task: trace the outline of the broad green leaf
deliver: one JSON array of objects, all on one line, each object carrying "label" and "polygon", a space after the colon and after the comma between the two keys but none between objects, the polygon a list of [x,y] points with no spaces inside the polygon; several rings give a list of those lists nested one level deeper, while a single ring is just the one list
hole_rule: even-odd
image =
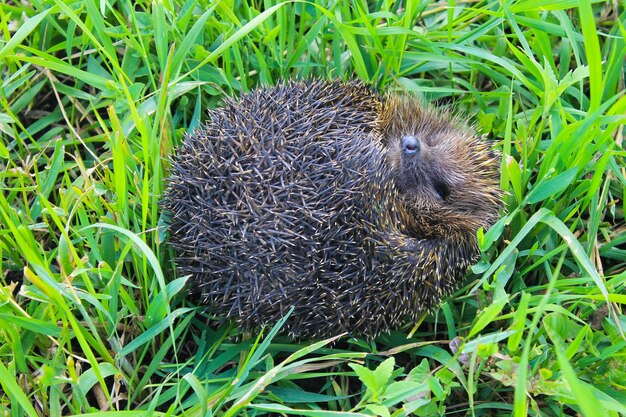
[{"label": "broad green leaf", "polygon": [[56,11],[56,7],[46,8],[45,10],[26,20],[9,40],[0,50],[0,60],[2,60],[5,56],[13,51],[39,24],[47,15]]},{"label": "broad green leaf", "polygon": [[526,201],[530,204],[535,204],[550,197],[554,198],[571,185],[576,178],[578,173],[578,167],[573,167],[549,179],[544,182],[539,182],[539,184],[533,188],[526,198]]}]

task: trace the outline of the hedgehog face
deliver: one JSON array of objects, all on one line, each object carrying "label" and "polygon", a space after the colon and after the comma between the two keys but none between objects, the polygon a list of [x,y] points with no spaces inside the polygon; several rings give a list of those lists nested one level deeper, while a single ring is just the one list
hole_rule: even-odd
[{"label": "hedgehog face", "polygon": [[416,100],[407,100],[395,103],[386,111],[393,111],[393,115],[386,115],[393,123],[383,127],[383,141],[387,149],[387,157],[394,183],[407,212],[405,222],[409,230],[420,236],[447,235],[457,233],[474,235],[479,227],[487,228],[496,221],[500,202],[499,179],[499,163],[497,155],[489,149],[489,145],[467,128],[461,127],[452,117],[422,108]]},{"label": "hedgehog face", "polygon": [[452,191],[462,185],[463,179],[451,171],[447,160],[441,158],[441,150],[426,141],[418,136],[410,134],[394,138],[389,145],[395,149],[388,149],[390,159],[393,163],[393,171],[395,183],[401,193],[416,196],[423,202],[422,208],[433,207],[443,204],[450,195]]}]

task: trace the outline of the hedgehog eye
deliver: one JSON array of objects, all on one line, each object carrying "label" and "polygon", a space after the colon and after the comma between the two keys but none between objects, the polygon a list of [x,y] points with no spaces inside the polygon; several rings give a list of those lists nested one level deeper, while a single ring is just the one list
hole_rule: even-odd
[{"label": "hedgehog eye", "polygon": [[449,187],[448,189],[447,185],[442,182],[438,181],[435,181],[433,185],[436,192],[442,200],[444,200],[449,196],[450,192]]},{"label": "hedgehog eye", "polygon": [[413,136],[404,136],[401,141],[402,151],[408,156],[412,156],[418,154],[420,150],[420,144],[418,140]]}]

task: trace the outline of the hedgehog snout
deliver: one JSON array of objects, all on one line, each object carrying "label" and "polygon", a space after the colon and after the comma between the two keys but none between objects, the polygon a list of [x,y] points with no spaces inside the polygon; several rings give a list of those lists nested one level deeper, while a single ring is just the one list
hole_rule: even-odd
[{"label": "hedgehog snout", "polygon": [[405,155],[409,156],[413,156],[419,154],[421,147],[419,140],[414,136],[404,136],[401,141],[402,149]]}]

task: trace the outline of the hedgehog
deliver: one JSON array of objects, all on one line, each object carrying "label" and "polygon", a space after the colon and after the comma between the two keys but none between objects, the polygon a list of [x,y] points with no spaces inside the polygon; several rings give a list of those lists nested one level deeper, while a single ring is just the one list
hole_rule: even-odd
[{"label": "hedgehog", "polygon": [[379,93],[359,81],[284,81],[272,87],[259,88],[237,98],[226,98],[222,107],[210,111],[208,122],[186,137],[174,156],[162,205],[169,214],[169,242],[174,248],[179,272],[189,276],[190,287],[215,316],[235,319],[242,329],[253,330],[276,323],[293,309],[281,330],[296,340],[329,337],[343,333],[371,338],[396,328],[434,308],[456,289],[470,267],[480,256],[476,235],[479,228],[488,229],[497,219],[500,206],[499,155],[462,120],[423,105],[416,97]]}]

